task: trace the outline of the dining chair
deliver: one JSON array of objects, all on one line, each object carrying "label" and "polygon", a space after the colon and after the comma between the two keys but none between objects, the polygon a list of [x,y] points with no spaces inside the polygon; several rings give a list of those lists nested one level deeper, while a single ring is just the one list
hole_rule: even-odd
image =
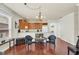
[{"label": "dining chair", "polygon": [[25,36],[25,45],[28,44],[28,52],[30,47],[30,46],[32,43],[32,39],[33,39],[30,35],[26,35],[28,36]]},{"label": "dining chair", "polygon": [[78,35],[78,39],[75,47],[73,44],[72,46],[68,46],[68,56],[70,53],[70,51],[76,55],[79,55],[79,37]]},{"label": "dining chair", "polygon": [[55,49],[56,44],[55,46],[56,36],[55,35],[51,35],[47,38],[50,40],[46,42],[53,44],[54,44],[54,51]]}]

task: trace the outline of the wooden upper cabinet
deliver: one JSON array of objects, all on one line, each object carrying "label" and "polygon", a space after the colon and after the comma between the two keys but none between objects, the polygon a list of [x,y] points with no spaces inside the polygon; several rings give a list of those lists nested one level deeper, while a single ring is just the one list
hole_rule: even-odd
[{"label": "wooden upper cabinet", "polygon": [[29,24],[28,28],[31,29],[42,29],[42,23],[29,23]]},{"label": "wooden upper cabinet", "polygon": [[26,29],[25,26],[29,27],[28,26],[28,24],[26,20],[20,19],[19,22],[19,28],[22,29]]},{"label": "wooden upper cabinet", "polygon": [[31,29],[35,29],[35,23],[29,23],[28,28]]},{"label": "wooden upper cabinet", "polygon": [[42,29],[42,23],[36,23],[36,29]]},{"label": "wooden upper cabinet", "polygon": [[42,25],[48,25],[48,23],[42,23]]},{"label": "wooden upper cabinet", "polygon": [[35,23],[29,23],[25,20],[24,19],[20,19],[19,22],[19,29],[27,29],[25,28],[30,29],[42,29],[43,24],[44,25],[47,25],[47,23],[43,23],[39,22]]}]

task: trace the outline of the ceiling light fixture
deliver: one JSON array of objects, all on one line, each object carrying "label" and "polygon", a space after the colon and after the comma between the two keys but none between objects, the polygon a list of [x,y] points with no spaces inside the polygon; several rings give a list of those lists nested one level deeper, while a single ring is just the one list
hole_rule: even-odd
[{"label": "ceiling light fixture", "polygon": [[26,5],[29,9],[34,10],[40,10],[41,8],[40,4],[39,6],[34,5],[34,6],[30,3],[24,3],[24,5]]},{"label": "ceiling light fixture", "polygon": [[40,21],[42,21],[43,16],[40,14],[42,14],[41,11],[42,8],[41,5],[38,5],[29,3],[25,3],[23,4],[29,8],[29,9],[34,10],[38,10],[39,12],[38,16],[35,17]]}]

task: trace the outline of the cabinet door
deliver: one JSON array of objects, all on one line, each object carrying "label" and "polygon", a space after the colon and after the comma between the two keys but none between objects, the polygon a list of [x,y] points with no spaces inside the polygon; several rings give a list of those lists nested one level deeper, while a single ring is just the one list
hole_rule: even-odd
[{"label": "cabinet door", "polygon": [[25,29],[25,25],[26,26],[28,27],[28,24],[26,20],[19,20],[19,28],[21,29]]},{"label": "cabinet door", "polygon": [[36,23],[36,29],[42,29],[42,23]]},{"label": "cabinet door", "polygon": [[42,23],[39,24],[39,29],[42,29]]},{"label": "cabinet door", "polygon": [[16,41],[16,45],[26,44],[25,43],[25,42],[24,38],[17,38]]},{"label": "cabinet door", "polygon": [[29,23],[29,29],[35,29],[35,23]]}]

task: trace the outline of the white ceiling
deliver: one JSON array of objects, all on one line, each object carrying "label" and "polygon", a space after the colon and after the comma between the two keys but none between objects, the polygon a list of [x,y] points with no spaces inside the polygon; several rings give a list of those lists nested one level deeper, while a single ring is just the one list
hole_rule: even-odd
[{"label": "white ceiling", "polygon": [[[27,5],[32,6],[30,7],[35,7],[35,8],[39,6],[41,6],[41,8],[42,16],[47,20],[55,20],[60,18],[61,17],[62,17],[67,14],[73,11],[73,8],[75,4],[71,3],[30,3]],[[37,10],[32,10],[30,9],[22,3],[5,3],[6,6],[13,10],[17,13],[26,18],[30,18],[31,19],[36,18],[36,16],[38,16],[39,11]],[[30,5],[30,4],[31,4],[32,5]]]}]

